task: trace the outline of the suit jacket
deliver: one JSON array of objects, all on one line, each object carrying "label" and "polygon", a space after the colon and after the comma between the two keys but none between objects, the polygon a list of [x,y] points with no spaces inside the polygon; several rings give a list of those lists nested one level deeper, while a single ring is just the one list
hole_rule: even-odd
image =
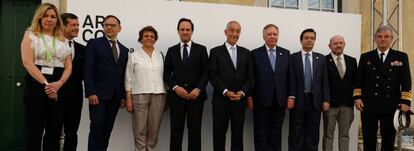
[{"label": "suit jacket", "polygon": [[[80,44],[75,41],[74,43],[74,47],[75,55],[72,61],[72,70],[71,74],[69,78],[65,83],[63,89],[68,93],[62,93],[62,97],[64,98],[78,98],[82,99],[83,97],[83,88],[82,84],[83,78],[83,66],[84,58],[85,48],[86,47],[81,44]],[[71,99],[67,100],[71,101]]]},{"label": "suit jacket", "polygon": [[276,62],[275,73],[273,70],[270,62],[268,53],[265,45],[256,49],[251,52],[252,59],[254,71],[254,83],[252,93],[253,98],[254,102],[254,106],[264,107],[268,107],[275,103],[278,107],[285,108],[287,103],[288,81],[288,73],[289,57],[290,53],[288,50],[281,47],[276,47]]},{"label": "suit jacket", "polygon": [[376,49],[369,52],[362,54],[360,60],[357,73],[355,90],[354,91],[354,99],[362,99],[364,106],[364,111],[368,111],[380,113],[394,113],[398,104],[402,103],[407,105],[411,104],[410,100],[412,99],[411,92],[411,78],[408,57],[406,53],[390,49],[382,66],[380,63],[380,59]]},{"label": "suit jacket", "polygon": [[357,63],[355,58],[349,56],[344,54],[344,60],[346,68],[345,73],[343,78],[340,77],[336,64],[336,60],[334,60],[331,54],[330,54],[326,56],[326,57],[328,68],[328,74],[330,90],[330,98],[331,96],[330,105],[331,107],[335,107],[344,106],[353,107],[354,103],[353,96],[353,92],[356,75],[357,67]]},{"label": "suit jacket", "polygon": [[128,53],[128,49],[118,41],[117,43],[119,46],[119,58],[116,64],[113,54],[111,46],[108,39],[104,36],[96,39],[91,39],[86,46],[84,64],[84,75],[85,93],[85,97],[89,97],[91,95],[97,95],[100,100],[109,100],[113,98],[120,101],[123,98],[125,98],[125,94],[124,81],[127,58]]},{"label": "suit jacket", "polygon": [[247,96],[249,96],[251,92],[253,79],[253,69],[249,50],[241,46],[237,46],[237,67],[235,68],[232,61],[225,44],[213,48],[210,52],[210,69],[209,74],[211,83],[214,88],[213,100],[213,104],[221,104],[226,103],[230,100],[222,94],[225,89],[235,92],[242,91]]},{"label": "suit jacket", "polygon": [[[195,87],[201,90],[201,92],[197,99],[204,100],[208,98],[207,97],[205,88],[208,82],[208,59],[207,50],[205,46],[192,42],[191,47],[188,64],[184,64],[182,60],[182,55],[180,51],[181,49],[180,43],[169,48],[167,54],[165,58],[164,69],[164,79],[170,89],[177,85],[182,87],[186,89],[189,94]],[[180,97],[174,92],[169,93],[177,99]]]},{"label": "suit jacket", "polygon": [[[322,54],[316,52],[312,52],[312,67],[313,77],[312,81],[313,101],[314,109],[320,110],[323,101],[330,101],[328,77],[328,71],[325,58]],[[304,105],[304,69],[301,51],[292,54],[290,59],[289,68],[289,77],[290,75],[289,84],[292,87],[289,87],[289,96],[295,96],[295,110],[301,110],[305,108]]]}]

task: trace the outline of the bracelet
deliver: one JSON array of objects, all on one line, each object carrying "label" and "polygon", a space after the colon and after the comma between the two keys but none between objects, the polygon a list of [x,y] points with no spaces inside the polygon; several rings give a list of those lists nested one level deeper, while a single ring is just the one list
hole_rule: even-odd
[{"label": "bracelet", "polygon": [[45,86],[48,86],[49,84],[46,79],[45,82],[44,80],[42,84]]}]

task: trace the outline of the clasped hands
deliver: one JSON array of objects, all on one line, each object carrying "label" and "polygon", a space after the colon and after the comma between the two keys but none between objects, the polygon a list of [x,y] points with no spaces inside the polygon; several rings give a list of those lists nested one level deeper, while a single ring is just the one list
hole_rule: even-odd
[{"label": "clasped hands", "polygon": [[45,88],[44,87],[45,92],[48,96],[49,98],[54,100],[57,101],[58,95],[57,93],[61,87],[62,87],[63,83],[60,79],[59,81],[57,81],[50,83],[46,83]]},{"label": "clasped hands", "polygon": [[232,101],[238,101],[244,96],[242,91],[239,91],[235,93],[236,92],[231,91],[227,90],[229,91],[226,91],[224,95],[230,99]]},{"label": "clasped hands", "polygon": [[195,100],[198,96],[200,94],[201,90],[198,88],[193,89],[189,94],[183,87],[177,86],[174,90],[177,95],[182,98],[186,100]]}]

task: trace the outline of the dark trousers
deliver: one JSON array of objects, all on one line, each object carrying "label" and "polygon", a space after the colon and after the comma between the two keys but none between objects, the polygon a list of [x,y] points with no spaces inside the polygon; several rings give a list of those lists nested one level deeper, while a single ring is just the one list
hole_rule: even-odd
[{"label": "dark trousers", "polygon": [[99,105],[95,106],[96,105],[89,105],[89,111],[91,123],[90,124],[90,131],[88,141],[88,151],[106,151],[108,146],[111,133],[115,120],[118,111],[120,106],[120,100],[110,99],[112,100],[99,100]]},{"label": "dark trousers", "polygon": [[277,105],[273,105],[269,107],[259,107],[255,106],[253,110],[254,124],[254,139],[255,151],[281,151],[281,143],[282,127],[285,114],[285,108],[281,108],[276,106]]},{"label": "dark trousers", "polygon": [[245,108],[246,104],[244,99],[237,102],[232,102],[228,100],[217,100],[220,101],[228,101],[226,102],[219,102],[213,103],[213,143],[214,151],[225,151],[226,135],[229,123],[231,120],[231,151],[243,151],[243,130],[245,115]]},{"label": "dark trousers", "polygon": [[201,127],[203,110],[204,102],[203,100],[196,100],[190,101],[181,99],[176,96],[171,96],[170,102],[171,126],[170,151],[182,151],[182,143],[184,128],[185,120],[187,117],[188,137],[188,151],[201,151]]},{"label": "dark trousers", "polygon": [[[26,150],[29,151],[58,151],[59,149],[60,138],[62,130],[63,102],[59,99],[56,101],[50,99],[44,91],[44,86],[38,82],[29,75],[25,77],[26,84],[23,93],[23,97],[25,110],[26,138]],[[63,71],[63,68],[54,68],[54,75],[43,75],[51,82],[58,81]],[[58,96],[62,94],[61,91],[58,91]]]},{"label": "dark trousers", "polygon": [[380,123],[380,132],[382,140],[381,143],[381,151],[390,151],[394,150],[394,145],[396,132],[393,126],[393,113],[377,113],[366,111],[362,111],[361,114],[362,129],[363,137],[363,141],[364,151],[376,151],[377,138],[378,124],[378,120]]},{"label": "dark trousers", "polygon": [[79,96],[81,97],[75,98],[76,97],[69,98],[65,98],[64,103],[64,113],[63,117],[64,133],[64,151],[76,151],[77,148],[78,138],[77,132],[79,127],[81,116],[83,101],[83,94]]},{"label": "dark trousers", "polygon": [[289,146],[289,151],[318,151],[319,137],[319,132],[321,115],[321,111],[314,108],[313,102],[312,95],[306,95],[304,101],[304,108],[299,110],[294,108],[295,109],[290,110],[289,119],[289,138],[288,142]]}]

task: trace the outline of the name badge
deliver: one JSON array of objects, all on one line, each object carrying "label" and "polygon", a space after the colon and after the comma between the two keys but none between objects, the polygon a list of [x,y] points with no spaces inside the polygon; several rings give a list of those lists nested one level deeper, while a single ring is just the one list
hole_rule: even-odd
[{"label": "name badge", "polygon": [[51,75],[53,75],[53,72],[54,68],[52,67],[42,67],[41,69],[41,73]]}]

